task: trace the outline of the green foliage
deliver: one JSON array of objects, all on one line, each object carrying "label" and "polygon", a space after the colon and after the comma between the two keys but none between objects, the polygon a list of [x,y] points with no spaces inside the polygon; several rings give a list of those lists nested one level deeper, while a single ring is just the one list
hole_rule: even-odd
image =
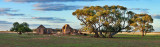
[{"label": "green foliage", "polygon": [[9,30],[11,31],[18,32],[20,34],[27,32],[32,32],[32,31],[29,27],[29,25],[25,22],[24,22],[21,24],[17,23],[19,22],[14,22],[16,23],[13,23],[13,27]]},{"label": "green foliage", "polygon": [[150,32],[154,31],[153,26],[150,24],[153,23],[153,20],[151,16],[147,14],[136,14],[132,19],[131,21],[133,21],[132,24],[129,24],[134,27],[134,31],[140,30],[142,32],[142,36],[144,36],[144,33]]},{"label": "green foliage", "polygon": [[[109,32],[120,32],[122,30],[128,31],[132,31],[134,29],[135,31],[141,28],[138,27],[138,26],[144,23],[153,23],[153,20],[151,16],[147,14],[135,14],[135,13],[131,11],[127,11],[127,8],[122,6],[117,5],[116,7],[115,5],[111,6],[106,5],[104,6],[95,6],[85,7],[82,9],[78,9],[74,12],[72,14],[77,17],[77,19],[81,21],[82,23],[80,24],[84,27],[82,28],[87,28],[84,30],[89,31],[90,29],[90,32],[95,32],[95,34],[101,30],[100,28],[107,28],[106,31]],[[144,26],[142,27],[146,27],[148,26]],[[148,31],[150,30],[145,30]],[[147,29],[149,29],[148,27]],[[110,29],[111,28],[113,29]]]},{"label": "green foliage", "polygon": [[[78,9],[74,12],[72,14],[77,17],[77,19],[81,21],[82,22],[81,25],[82,25],[84,30],[86,31],[95,32],[95,33],[101,30],[100,28],[104,27],[108,29],[105,31],[113,32],[117,32],[121,31],[121,30],[126,28],[126,24],[128,26],[130,25],[125,23],[126,22],[127,22],[133,17],[134,13],[131,11],[126,12],[127,10],[127,8],[122,6],[116,5],[118,6],[113,6],[115,5],[111,6],[106,5],[102,7],[101,6],[97,6],[85,7],[82,9]],[[129,31],[129,27],[127,28]],[[129,14],[126,16],[124,15]]]}]

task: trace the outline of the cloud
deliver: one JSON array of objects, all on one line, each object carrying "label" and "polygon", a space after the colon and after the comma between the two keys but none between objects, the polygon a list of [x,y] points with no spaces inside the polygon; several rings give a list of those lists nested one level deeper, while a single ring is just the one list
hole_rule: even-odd
[{"label": "cloud", "polygon": [[9,2],[13,2],[24,3],[25,1],[25,3],[38,2],[44,3],[49,2],[72,2],[81,1],[85,2],[92,1],[141,1],[139,0],[5,0],[3,1]]},{"label": "cloud", "polygon": [[16,12],[18,10],[11,10],[11,8],[0,8],[0,12],[4,12],[9,11]]},{"label": "cloud", "polygon": [[29,26],[31,29],[35,29],[41,25],[42,25],[48,28],[48,27],[52,25],[42,24],[29,24]]},{"label": "cloud", "polygon": [[160,19],[160,15],[158,14],[154,14],[156,15],[152,15],[153,18]]},{"label": "cloud", "polygon": [[55,20],[62,21],[66,21],[66,19],[62,19],[54,17],[32,17],[32,19],[43,20],[48,20],[46,21]]},{"label": "cloud", "polygon": [[29,24],[31,29],[35,29],[41,25],[42,25],[47,28],[51,28],[54,29],[59,28],[60,29],[64,26],[62,25],[57,25],[53,24],[55,25],[42,24]]},{"label": "cloud", "polygon": [[142,8],[130,8],[127,10],[148,10],[150,9]]},{"label": "cloud", "polygon": [[139,0],[104,0],[107,1],[141,1]]},{"label": "cloud", "polygon": [[19,10],[11,10],[11,8],[0,8],[0,15],[4,15],[11,16],[24,16],[24,14],[14,14],[8,12],[17,12]]},{"label": "cloud", "polygon": [[82,1],[100,1],[98,0],[5,0],[3,1],[10,2],[28,2],[26,3],[35,2],[69,2]]},{"label": "cloud", "polygon": [[0,19],[0,24],[12,24],[12,22],[5,21],[1,21]]},{"label": "cloud", "polygon": [[12,25],[10,24],[0,24],[0,31],[3,31],[10,30],[10,29]]},{"label": "cloud", "polygon": [[10,13],[6,14],[6,15],[11,16],[24,16],[24,14],[8,14]]},{"label": "cloud", "polygon": [[42,21],[47,21],[53,23],[71,23],[65,20],[67,19],[63,19],[54,17],[32,17],[32,19],[34,19]]},{"label": "cloud", "polygon": [[142,13],[150,13],[147,11],[151,9],[143,8],[130,8],[127,10],[133,10],[140,11]]},{"label": "cloud", "polygon": [[[30,26],[40,26],[42,24],[30,24]],[[49,26],[51,25],[43,24],[45,26]]]},{"label": "cloud", "polygon": [[81,8],[81,6],[74,6],[62,4],[52,4],[40,3],[36,3],[38,4],[34,4],[34,8],[35,7],[37,8],[32,10],[46,11],[57,11],[70,10],[75,10],[79,8]]},{"label": "cloud", "polygon": [[12,24],[12,22],[11,22],[0,20],[0,31],[10,30],[9,29],[11,28]]},{"label": "cloud", "polygon": [[30,17],[26,18],[7,18],[13,20],[14,19],[19,20],[32,21],[41,21],[39,22],[43,21],[51,23],[72,23],[68,21],[66,21],[66,19],[59,18],[55,17]]}]

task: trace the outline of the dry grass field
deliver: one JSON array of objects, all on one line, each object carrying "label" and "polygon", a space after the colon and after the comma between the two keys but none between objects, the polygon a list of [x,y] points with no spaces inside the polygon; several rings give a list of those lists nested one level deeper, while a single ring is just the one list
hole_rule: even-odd
[{"label": "dry grass field", "polygon": [[[122,33],[118,33],[118,34],[113,37],[115,38],[98,38],[88,37],[91,35],[87,36],[73,36],[69,35],[61,36],[45,35],[37,35],[31,34],[27,35],[29,34],[25,34],[19,35],[15,33],[17,32],[7,32],[1,31],[0,36],[0,47],[159,47],[160,45],[160,35],[147,35],[143,37],[140,36],[142,35],[133,35],[131,32],[130,35]],[[153,32],[152,34],[154,34]]]},{"label": "dry grass field", "polygon": [[115,38],[96,38],[85,36],[61,36],[45,35],[30,35],[32,34],[28,35],[26,34],[20,35],[13,33],[1,33],[0,36],[0,47],[159,47],[160,45],[160,35],[148,35],[144,37],[142,37],[139,35],[130,35],[118,34],[113,37]]},{"label": "dry grass field", "polygon": [[[141,32],[120,32],[117,34],[121,34],[134,35],[141,35]],[[148,33],[145,35],[160,35],[160,32],[150,32],[152,33]],[[93,33],[83,32],[82,33],[92,34]]]},{"label": "dry grass field", "polygon": [[[122,34],[135,35],[141,35],[141,32],[129,32],[131,33],[125,32],[121,32],[117,34]],[[148,33],[145,35],[160,35],[160,32],[150,32],[152,33]]]},{"label": "dry grass field", "polygon": [[0,33],[17,33],[17,32],[5,31],[0,31]]}]

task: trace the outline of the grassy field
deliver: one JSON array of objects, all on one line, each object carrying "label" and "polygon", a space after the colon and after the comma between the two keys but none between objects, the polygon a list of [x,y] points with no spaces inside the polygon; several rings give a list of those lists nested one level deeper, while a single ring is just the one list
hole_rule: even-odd
[{"label": "grassy field", "polygon": [[148,35],[144,37],[142,37],[139,35],[130,35],[118,34],[114,36],[116,38],[95,38],[84,36],[61,36],[45,35],[30,35],[22,34],[24,35],[19,35],[12,33],[4,33],[2,34],[1,32],[0,37],[0,47],[160,47],[160,35]]}]

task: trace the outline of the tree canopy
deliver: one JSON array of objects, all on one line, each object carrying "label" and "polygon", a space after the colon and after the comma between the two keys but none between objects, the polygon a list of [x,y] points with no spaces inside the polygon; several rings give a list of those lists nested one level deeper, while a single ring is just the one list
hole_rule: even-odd
[{"label": "tree canopy", "polygon": [[136,14],[131,20],[133,23],[130,25],[134,27],[134,31],[140,30],[138,31],[142,32],[142,36],[144,36],[145,33],[154,31],[153,26],[150,24],[153,23],[153,20],[151,16],[147,14]]},{"label": "tree canopy", "polygon": [[16,23],[13,23],[13,27],[9,30],[11,31],[18,32],[18,34],[22,35],[20,34],[27,32],[32,32],[32,31],[29,27],[29,25],[25,22],[24,22],[21,24],[18,23],[18,22],[14,22]]},{"label": "tree canopy", "polygon": [[[102,32],[107,33],[109,33],[108,37],[111,37],[119,32],[124,31],[131,31],[132,27],[133,27],[137,28],[134,26],[131,27],[130,25],[131,25],[136,22],[132,20],[138,15],[136,14],[135,13],[131,11],[127,11],[127,8],[122,6],[117,5],[116,7],[115,5],[111,6],[106,5],[104,6],[95,6],[85,7],[82,9],[78,9],[74,12],[72,14],[77,17],[77,19],[81,21],[82,23],[80,24],[84,27],[83,28],[82,27],[83,31],[87,31],[94,32],[95,34],[94,38],[95,37],[105,37]],[[147,21],[145,22],[148,22],[147,19],[142,19],[145,20]],[[150,16],[145,16],[148,17]],[[137,18],[139,18],[138,16]],[[151,22],[150,20],[149,22]],[[151,17],[150,18],[151,20]],[[153,22],[153,19],[152,20]]]}]

